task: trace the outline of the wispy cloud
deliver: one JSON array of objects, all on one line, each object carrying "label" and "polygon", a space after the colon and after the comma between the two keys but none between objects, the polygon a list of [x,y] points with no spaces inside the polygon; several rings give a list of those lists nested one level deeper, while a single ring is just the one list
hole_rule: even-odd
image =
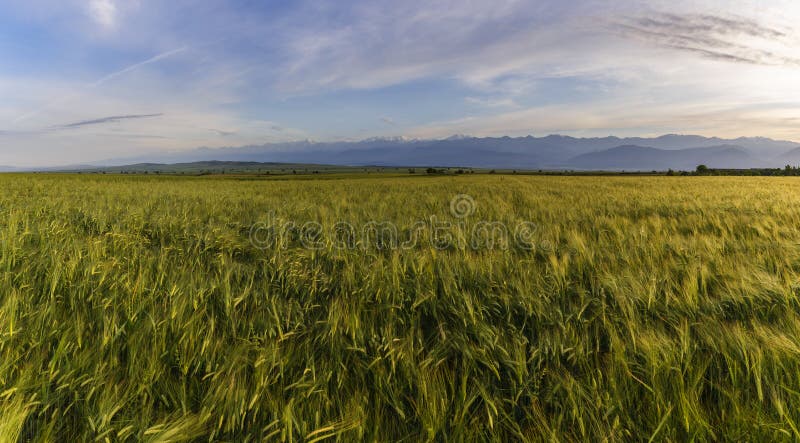
[{"label": "wispy cloud", "polygon": [[67,95],[48,102],[39,108],[19,116],[11,123],[16,124],[29,119],[54,106],[69,102],[79,97],[85,90],[96,88],[112,80],[143,67],[157,62],[178,54],[187,50],[188,46],[183,47],[160,53],[148,59],[128,66],[112,73],[105,75],[89,85]]},{"label": "wispy cloud", "polygon": [[775,43],[785,42],[786,48],[790,47],[791,42],[787,40],[790,36],[786,30],[764,25],[750,19],[721,17],[712,15],[659,13],[651,16],[631,18],[617,24],[617,30],[625,36],[632,37],[659,46],[691,53],[714,60],[739,63],[774,66],[792,65],[800,66],[800,59],[777,51]]},{"label": "wispy cloud", "polygon": [[155,114],[125,115],[111,116],[88,120],[61,125],[54,127],[54,129],[68,129],[101,124],[116,123],[125,120],[129,120],[153,118],[160,117],[164,115],[163,113],[159,113]]},{"label": "wispy cloud", "polygon": [[129,134],[125,133],[123,134],[110,134],[107,136],[117,137],[127,139],[131,139],[136,140],[134,139],[153,140],[166,140],[171,138],[169,137],[157,135],[141,134]]},{"label": "wispy cloud", "polygon": [[216,129],[211,129],[209,130],[220,136],[224,137],[228,137],[233,136],[237,134],[237,131],[228,131]]},{"label": "wispy cloud", "polygon": [[730,18],[718,16],[699,14],[687,14],[683,15],[667,13],[662,13],[651,17],[637,19],[638,23],[643,26],[670,30],[692,34],[715,34],[728,35],[743,34],[756,37],[777,38],[786,37],[787,33],[783,30],[763,25],[751,19],[739,18]]},{"label": "wispy cloud", "polygon": [[131,65],[103,77],[92,83],[91,86],[96,87],[101,85],[111,80],[150,64],[155,63],[183,52],[189,49],[188,45],[179,48],[164,52],[154,56],[148,59]]},{"label": "wispy cloud", "polygon": [[[0,136],[10,136],[31,135],[44,134],[90,126],[94,126],[115,123],[130,120],[150,119],[164,116],[163,112],[155,114],[142,114],[120,115],[111,116],[64,124],[50,126],[42,129],[34,129],[22,131],[14,131],[0,130]],[[134,138],[166,138],[158,136],[127,134],[107,134],[110,135]]]},{"label": "wispy cloud", "polygon": [[488,98],[466,97],[465,102],[469,104],[474,105],[491,108],[495,108],[516,107],[518,106],[513,99],[509,98]]},{"label": "wispy cloud", "polygon": [[[292,27],[293,36],[283,50],[287,56],[286,67],[279,76],[277,86],[289,92],[304,92],[331,89],[372,89],[437,76],[446,76],[460,78],[477,76],[489,70],[494,78],[502,76],[534,62],[550,44],[565,44],[551,37],[575,12],[583,7],[583,2],[569,2],[556,6],[550,2],[522,2],[514,0],[499,0],[492,2],[467,2],[452,0],[410,0],[402,2],[379,0],[371,3],[346,3],[341,7],[348,12],[332,17],[327,15],[317,16],[319,9],[303,10],[303,20],[320,26]],[[342,23],[339,17],[347,17]]]}]

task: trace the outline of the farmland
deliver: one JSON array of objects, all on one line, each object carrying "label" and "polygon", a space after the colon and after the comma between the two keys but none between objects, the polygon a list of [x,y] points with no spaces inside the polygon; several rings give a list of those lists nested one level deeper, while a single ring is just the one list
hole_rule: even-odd
[{"label": "farmland", "polygon": [[506,175],[423,176],[353,175],[298,180],[262,177],[0,174],[0,433],[0,441],[330,441],[598,441],[663,440],[792,441],[800,438],[800,244],[800,183],[790,177],[557,177]]}]

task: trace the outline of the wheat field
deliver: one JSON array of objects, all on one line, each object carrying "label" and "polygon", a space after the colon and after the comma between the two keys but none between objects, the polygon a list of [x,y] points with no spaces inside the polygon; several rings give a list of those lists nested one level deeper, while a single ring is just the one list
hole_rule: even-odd
[{"label": "wheat field", "polygon": [[[697,177],[543,177],[514,175],[321,177],[313,180],[202,176],[0,175],[0,441],[199,442],[305,441],[795,441],[800,437],[800,183],[795,178]],[[339,227],[395,226],[398,240],[376,235],[333,240]],[[508,229],[509,236],[474,245],[472,233],[485,221]]]}]

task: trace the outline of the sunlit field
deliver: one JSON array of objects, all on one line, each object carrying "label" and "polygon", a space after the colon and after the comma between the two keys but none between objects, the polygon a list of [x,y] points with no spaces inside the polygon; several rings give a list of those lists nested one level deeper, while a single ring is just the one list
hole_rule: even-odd
[{"label": "sunlit field", "polygon": [[248,177],[171,177],[103,175],[0,175],[0,441],[408,441],[622,441],[641,440],[794,441],[800,436],[800,182],[796,178],[692,177],[540,177],[513,175],[389,176],[373,175],[298,180]]}]

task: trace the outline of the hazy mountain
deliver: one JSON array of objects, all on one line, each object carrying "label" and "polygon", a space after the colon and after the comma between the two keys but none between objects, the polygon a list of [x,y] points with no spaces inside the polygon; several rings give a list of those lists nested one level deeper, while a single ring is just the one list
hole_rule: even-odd
[{"label": "hazy mountain", "polygon": [[787,163],[800,165],[800,151],[790,156],[789,152],[798,148],[798,143],[761,138],[741,138],[729,140],[690,135],[677,135],[672,134],[653,138],[622,138],[616,137],[584,138],[556,135],[541,137],[499,137],[481,138],[459,135],[440,140],[424,140],[395,137],[372,138],[360,141],[325,142],[304,141],[221,148],[200,148],[191,150],[114,159],[93,163],[92,167],[122,165],[141,163],[188,163],[202,161],[221,161],[366,166],[434,166],[524,169],[666,169],[694,169],[697,164],[704,163],[712,167],[784,167]]},{"label": "hazy mountain", "polygon": [[776,161],[785,165],[789,165],[796,166],[800,165],[800,147],[791,150],[777,157]]},{"label": "hazy mountain", "polygon": [[115,166],[75,167],[67,167],[47,171],[60,172],[114,173],[186,173],[192,174],[211,173],[270,173],[274,172],[289,173],[296,170],[302,173],[315,172],[344,172],[363,171],[362,167],[334,166],[329,165],[307,164],[272,163],[221,161],[200,161],[198,162],[165,164],[161,163],[141,163]]},{"label": "hazy mountain", "polygon": [[746,169],[766,166],[766,162],[757,159],[744,149],[738,146],[727,145],[708,147],[673,150],[660,149],[631,145],[625,145],[602,151],[579,155],[568,162],[568,166],[578,169],[627,170],[694,170],[697,165],[704,164],[711,168],[736,169]]},{"label": "hazy mountain", "polygon": [[527,138],[462,138],[443,140],[371,139],[358,142],[338,142],[318,143],[309,141],[214,149],[204,148],[183,152],[132,158],[108,160],[97,164],[106,166],[113,165],[154,162],[163,163],[177,163],[214,160],[227,161],[243,161],[345,165],[408,166],[453,166],[534,168],[563,162],[577,153],[567,147],[555,144],[541,143],[532,145]]}]

